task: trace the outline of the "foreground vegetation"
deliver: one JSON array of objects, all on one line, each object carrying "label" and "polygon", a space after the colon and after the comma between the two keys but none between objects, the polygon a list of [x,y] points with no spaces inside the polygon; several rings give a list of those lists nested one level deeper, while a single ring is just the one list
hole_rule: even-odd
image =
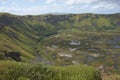
[{"label": "foreground vegetation", "polygon": [[55,67],[57,66],[52,67],[48,66],[50,67],[46,67],[39,64],[34,64],[34,65],[32,64],[20,63],[8,61],[0,61],[0,80],[101,80],[101,77],[98,71],[93,68],[94,67],[83,66],[79,65],[81,66],[77,66],[61,67]]}]

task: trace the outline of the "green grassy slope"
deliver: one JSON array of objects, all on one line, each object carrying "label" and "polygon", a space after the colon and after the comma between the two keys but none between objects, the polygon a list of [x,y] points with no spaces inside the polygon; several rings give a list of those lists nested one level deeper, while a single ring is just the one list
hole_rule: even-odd
[{"label": "green grassy slope", "polygon": [[[21,52],[22,56],[22,61],[28,61],[34,59],[35,59],[35,53],[39,53],[43,56],[52,61],[57,62],[54,64],[59,65],[67,65],[75,63],[76,64],[78,63],[83,64],[87,64],[99,67],[97,66],[103,65],[107,63],[110,67],[115,64],[116,66],[116,61],[113,62],[114,56],[119,55],[119,41],[120,19],[120,14],[112,14],[108,15],[98,14],[78,14],[58,15],[54,15],[50,14],[46,15],[40,15],[34,16],[30,15],[26,16],[19,16],[6,13],[0,13],[0,49],[1,51],[5,50],[9,52],[10,51],[17,51]],[[71,54],[67,56],[72,56],[72,58],[68,58],[68,59],[62,57],[62,59],[60,56],[62,52],[63,55],[67,54]],[[75,41],[80,42],[79,45],[70,45],[73,40],[73,42]],[[4,59],[4,58],[2,54],[4,53],[0,52],[1,57],[0,59]],[[105,58],[106,62],[102,62],[101,58]],[[106,57],[108,54],[105,53],[108,53],[113,54]],[[118,39],[116,43],[114,38]],[[107,61],[107,59],[111,60],[111,62]],[[90,61],[90,63],[88,59],[92,59]],[[117,59],[119,60],[119,56]],[[119,66],[118,64],[117,62],[117,66]],[[114,66],[111,67],[114,68]],[[118,47],[118,48],[114,48],[117,47]]]},{"label": "green grassy slope", "polygon": [[[50,36],[42,40],[39,44],[39,50],[42,46],[42,50],[46,52],[43,53],[48,53],[47,57],[48,56],[50,56],[56,63],[56,65],[63,65],[80,64],[85,64],[95,66],[97,68],[101,66],[105,67],[102,69],[106,72],[110,71],[110,72],[114,70],[119,72],[120,63],[117,61],[120,59],[119,54],[120,56],[119,51],[120,51],[119,46],[120,40],[119,42],[120,32],[116,30],[108,31],[81,31],[73,29],[71,30],[60,31],[58,34]],[[74,45],[70,44],[73,42],[76,41],[76,44],[72,44]]]},{"label": "green grassy slope", "polygon": [[0,24],[1,29],[0,30],[1,30],[0,33],[0,40],[1,38],[0,43],[0,48],[2,52],[2,50],[11,51],[18,51],[22,53],[23,57],[24,61],[25,60],[29,59],[34,58],[33,53],[32,45],[35,43],[35,39],[38,37],[35,35],[34,35],[27,24],[20,20],[19,17],[8,14],[1,14],[0,17],[0,22],[1,26]]}]

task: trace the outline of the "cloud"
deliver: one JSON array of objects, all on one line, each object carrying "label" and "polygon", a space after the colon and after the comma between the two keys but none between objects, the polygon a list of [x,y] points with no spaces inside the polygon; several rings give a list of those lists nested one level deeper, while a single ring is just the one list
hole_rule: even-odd
[{"label": "cloud", "polygon": [[46,0],[46,3],[50,3],[55,2],[58,0]]},{"label": "cloud", "polygon": [[111,4],[105,5],[107,4],[98,4],[100,5],[96,5],[92,7],[91,6],[91,10],[104,9],[102,10],[108,9],[106,10],[114,9],[116,5]]},{"label": "cloud", "polygon": [[98,2],[102,2],[114,4],[120,4],[120,0],[99,0],[96,2],[100,3]]},{"label": "cloud", "polygon": [[1,1],[1,5],[2,3],[3,5],[8,3],[5,1]]},{"label": "cloud", "polygon": [[8,3],[7,2],[6,0],[0,0],[0,4],[4,5]]},{"label": "cloud", "polygon": [[43,9],[39,6],[36,6],[27,8],[16,6],[17,7],[13,6],[11,7],[0,7],[0,11],[5,12],[10,12],[10,13],[23,15],[24,13],[24,15],[29,14],[40,14],[42,10]]},{"label": "cloud", "polygon": [[[54,12],[67,13],[113,13],[120,12],[120,0],[20,0],[22,1],[14,0],[0,0],[0,12],[7,12],[17,14],[39,14],[50,13]],[[33,3],[31,4],[30,2],[34,2],[34,5]],[[24,4],[21,3],[23,2]]]},{"label": "cloud", "polygon": [[70,5],[81,4],[81,3],[85,4],[89,4],[97,1],[99,0],[69,0],[65,2],[65,4]]},{"label": "cloud", "polygon": [[12,2],[12,5],[16,5],[16,3],[14,2]]},{"label": "cloud", "polygon": [[[94,10],[99,9],[101,8],[106,10],[107,8],[109,10],[114,9],[120,7],[120,0],[46,0],[46,3],[53,4],[53,3],[57,3],[57,5],[60,5],[58,3],[62,2],[60,3],[62,3],[60,7],[63,7],[63,5],[66,5],[67,8],[69,6],[73,7],[73,5],[75,9],[78,8],[76,9],[83,8],[85,9],[85,5],[87,10],[88,7],[90,10]],[[69,12],[70,10],[70,8],[71,7],[69,7]],[[71,8],[72,9],[74,8]]]},{"label": "cloud", "polygon": [[5,0],[0,0],[1,1],[7,1]]},{"label": "cloud", "polygon": [[120,1],[116,0],[102,0],[97,2],[91,5],[94,5],[92,6],[91,6],[91,10],[104,10],[105,11],[119,9],[120,11],[120,4],[119,6],[120,2]]},{"label": "cloud", "polygon": [[114,4],[120,5],[120,0],[66,0],[65,3],[65,4],[70,5],[83,4],[88,4],[86,5],[92,4],[97,5],[99,3]]},{"label": "cloud", "polygon": [[26,1],[33,2],[38,1],[36,0],[28,0]]},{"label": "cloud", "polygon": [[44,1],[48,4],[53,3],[59,3],[59,2],[63,4],[64,4],[65,0],[48,0]]},{"label": "cloud", "polygon": [[[69,0],[65,2],[66,5],[71,6],[73,7],[74,5],[74,13],[76,11],[78,13],[113,13],[120,12],[120,0]],[[69,11],[73,11],[72,8],[69,8]]]}]

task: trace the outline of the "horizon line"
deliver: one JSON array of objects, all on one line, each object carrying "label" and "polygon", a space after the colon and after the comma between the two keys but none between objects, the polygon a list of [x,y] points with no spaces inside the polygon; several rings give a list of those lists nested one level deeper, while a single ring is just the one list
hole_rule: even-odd
[{"label": "horizon line", "polygon": [[31,16],[44,15],[67,15],[74,14],[72,15],[83,14],[92,14],[105,15],[109,15],[116,14],[120,14],[120,12],[110,13],[71,13],[59,12],[53,12],[47,13],[43,13],[39,14],[41,13],[37,14],[17,14],[8,12],[0,12],[0,14],[9,14],[19,16],[30,16],[31,15]]}]

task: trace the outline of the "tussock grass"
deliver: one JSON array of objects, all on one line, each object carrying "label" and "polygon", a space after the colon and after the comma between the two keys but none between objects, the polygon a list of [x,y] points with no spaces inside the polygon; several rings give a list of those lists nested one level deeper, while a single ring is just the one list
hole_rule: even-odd
[{"label": "tussock grass", "polygon": [[81,66],[76,66],[60,67],[52,66],[46,67],[39,64],[34,64],[20,63],[8,61],[0,61],[0,80],[101,80],[101,76],[100,76],[99,72],[92,67],[85,66],[79,65]]}]

